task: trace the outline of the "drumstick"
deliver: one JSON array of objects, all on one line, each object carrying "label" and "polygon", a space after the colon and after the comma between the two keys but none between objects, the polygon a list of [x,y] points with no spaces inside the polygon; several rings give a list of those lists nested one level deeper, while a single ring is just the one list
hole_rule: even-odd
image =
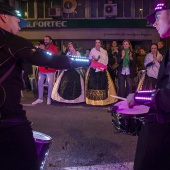
[{"label": "drumstick", "polygon": [[118,97],[120,96],[110,95],[112,97],[122,100],[128,100],[126,98]]}]

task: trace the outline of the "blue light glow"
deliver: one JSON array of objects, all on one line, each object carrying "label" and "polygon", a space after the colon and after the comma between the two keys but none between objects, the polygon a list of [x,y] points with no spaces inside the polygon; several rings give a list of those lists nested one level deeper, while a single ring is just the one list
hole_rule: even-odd
[{"label": "blue light glow", "polygon": [[53,53],[47,52],[46,53],[51,56],[52,54]]},{"label": "blue light glow", "polygon": [[72,56],[69,58],[73,61],[84,62],[89,62],[89,58],[84,56]]}]

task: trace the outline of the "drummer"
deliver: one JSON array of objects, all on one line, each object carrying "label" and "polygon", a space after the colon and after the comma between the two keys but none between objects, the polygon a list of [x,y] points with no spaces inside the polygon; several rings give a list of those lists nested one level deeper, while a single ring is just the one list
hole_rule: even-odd
[{"label": "drummer", "polygon": [[[170,106],[169,102],[170,94],[170,47],[166,54],[165,54],[159,70],[157,82],[156,94],[153,102],[150,106],[150,110],[145,118],[145,124],[143,124],[139,135],[137,146],[134,163],[134,170],[170,170]],[[149,22],[153,24],[153,26],[157,29],[159,34],[161,38],[165,38],[170,37],[170,0],[162,0],[157,5],[154,12],[146,17]],[[129,102],[129,106],[133,107],[136,103],[133,98],[134,94],[130,94],[127,98]]]},{"label": "drummer", "polygon": [[23,86],[22,73],[22,68],[24,61],[27,61],[34,65],[42,66],[46,66],[57,69],[66,69],[70,68],[70,63],[68,58],[63,56],[59,56],[53,55],[42,50],[34,47],[31,42],[17,35],[22,27],[28,25],[29,23],[21,17],[20,13],[14,8],[10,6],[5,3],[0,2],[0,170],[39,170],[38,163],[38,159],[36,151],[36,147],[33,136],[31,124],[28,120],[26,116],[26,112],[21,104],[21,91]]}]

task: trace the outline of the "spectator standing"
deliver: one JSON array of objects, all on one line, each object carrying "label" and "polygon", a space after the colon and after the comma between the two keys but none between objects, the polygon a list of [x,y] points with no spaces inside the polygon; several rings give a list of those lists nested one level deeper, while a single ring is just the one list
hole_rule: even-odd
[{"label": "spectator standing", "polygon": [[[47,80],[48,90],[47,101],[47,105],[50,105],[51,103],[51,95],[54,83],[55,76],[56,72],[56,69],[51,68],[47,67],[39,67],[38,80],[38,99],[31,104],[35,105],[39,103],[42,103],[43,101],[44,84],[45,79]],[[49,36],[45,36],[44,40],[44,44],[39,46],[39,48],[40,48],[47,51],[52,53],[53,54],[57,54],[58,50],[57,52],[57,48],[52,42],[52,38]]]},{"label": "spectator standing", "polygon": [[63,43],[62,48],[61,52],[62,50],[61,55],[66,55],[68,51],[68,47],[66,47]]},{"label": "spectator standing", "polygon": [[166,52],[167,51],[164,45],[164,42],[163,41],[159,41],[157,44],[159,53],[163,56]]},{"label": "spectator standing", "polygon": [[144,64],[145,56],[146,58],[146,53],[144,49],[145,48],[140,48],[139,50],[139,54],[136,58],[136,61],[137,71],[145,70],[146,69]]},{"label": "spectator standing", "polygon": [[111,52],[111,54],[109,51],[108,56],[108,70],[112,79],[114,84],[115,84],[116,89],[117,88],[117,84],[115,80],[116,80],[117,76],[117,72],[118,62],[117,64],[118,53],[119,49],[118,51],[117,41],[112,41]]},{"label": "spectator standing", "polygon": [[90,51],[89,49],[86,49],[84,56],[87,57],[89,57]]},{"label": "spectator standing", "polygon": [[158,77],[159,67],[160,69],[160,63],[162,60],[162,55],[159,53],[157,44],[155,43],[153,43],[150,48],[151,48],[151,52],[146,55],[145,59],[144,64],[146,68],[146,73],[144,81],[142,86],[142,90],[148,90],[155,89],[157,77]]},{"label": "spectator standing", "polygon": [[123,97],[125,98],[128,94],[132,93],[132,86],[133,80],[136,76],[136,62],[135,55],[132,48],[131,42],[128,40],[124,40],[122,44],[122,50],[118,55],[118,62],[119,66],[118,67],[118,96]]}]

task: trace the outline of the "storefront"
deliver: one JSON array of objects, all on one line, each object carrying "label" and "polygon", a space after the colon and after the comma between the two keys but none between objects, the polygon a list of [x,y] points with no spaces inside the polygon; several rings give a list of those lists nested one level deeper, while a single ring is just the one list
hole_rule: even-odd
[{"label": "storefront", "polygon": [[69,41],[74,41],[80,46],[82,46],[87,49],[94,47],[94,41],[97,37],[105,42],[114,40],[121,41],[125,39],[128,39],[138,44],[135,45],[149,46],[153,42],[157,42],[160,40],[159,35],[155,29],[150,25],[148,25],[145,19],[108,19],[104,19],[100,20],[35,20],[30,21],[30,25],[26,28],[21,31],[20,35],[30,40],[43,40],[45,35],[50,35],[53,39],[58,41],[62,44],[66,44]]}]

